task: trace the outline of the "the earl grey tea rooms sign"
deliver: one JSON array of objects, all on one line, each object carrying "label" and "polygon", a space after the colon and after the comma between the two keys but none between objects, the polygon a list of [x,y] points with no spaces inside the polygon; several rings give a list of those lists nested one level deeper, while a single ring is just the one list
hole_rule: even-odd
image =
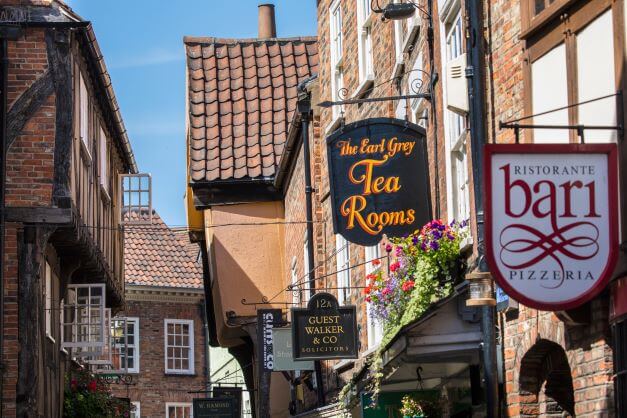
[{"label": "the earl grey tea rooms sign", "polygon": [[498,284],[507,294],[525,305],[542,310],[565,310],[581,305],[595,296],[605,287],[616,265],[618,248],[618,211],[617,144],[492,144],[485,147],[486,233],[487,260]]},{"label": "the earl grey tea rooms sign", "polygon": [[431,220],[431,211],[425,131],[422,127],[402,120],[386,118],[376,118],[363,120],[349,124],[327,137],[327,148],[334,230],[350,242],[367,246],[377,244],[384,234],[388,236],[400,236],[415,231]]}]

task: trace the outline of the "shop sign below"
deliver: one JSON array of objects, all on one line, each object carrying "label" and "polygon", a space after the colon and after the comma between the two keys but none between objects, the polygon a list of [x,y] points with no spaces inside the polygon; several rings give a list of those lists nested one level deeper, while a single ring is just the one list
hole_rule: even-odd
[{"label": "shop sign below", "polygon": [[486,255],[492,273],[498,284],[507,294],[525,305],[542,310],[563,310],[575,308],[596,296],[606,285],[616,265],[618,246],[618,206],[617,144],[491,144],[485,148],[486,232]]},{"label": "shop sign below", "polygon": [[336,298],[328,293],[317,293],[309,300],[307,308],[291,308],[292,319],[293,359],[298,360],[345,359],[354,359],[358,357],[358,339],[356,317],[356,309],[354,305],[340,307]]},{"label": "shop sign below", "polygon": [[235,412],[235,400],[231,398],[197,398],[193,400],[193,416],[196,418],[236,418]]}]

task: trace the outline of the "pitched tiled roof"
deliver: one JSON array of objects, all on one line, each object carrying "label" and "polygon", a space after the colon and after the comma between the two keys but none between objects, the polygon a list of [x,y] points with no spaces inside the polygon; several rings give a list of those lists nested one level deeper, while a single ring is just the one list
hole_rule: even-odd
[{"label": "pitched tiled roof", "polygon": [[[203,289],[203,278],[202,265],[198,255],[198,246],[194,247],[188,243],[187,237],[170,229],[162,220],[157,213],[153,211],[152,224],[130,225],[126,227],[124,255],[125,267],[125,282],[129,285],[135,285]],[[132,219],[139,219],[139,213],[135,211],[130,214]],[[147,220],[147,213],[141,213],[142,218]]]},{"label": "pitched tiled roof", "polygon": [[264,39],[227,39],[186,37],[188,91],[190,174],[192,182],[223,180],[268,178],[273,177],[285,144],[289,123],[292,119],[296,104],[297,84],[318,72],[317,38],[313,37]]}]

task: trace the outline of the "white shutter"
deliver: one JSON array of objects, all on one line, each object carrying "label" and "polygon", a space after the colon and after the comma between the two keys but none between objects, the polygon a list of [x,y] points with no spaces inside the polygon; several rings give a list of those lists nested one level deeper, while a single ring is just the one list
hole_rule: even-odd
[{"label": "white shutter", "polygon": [[105,345],[104,331],[105,327],[105,315],[106,293],[104,284],[69,284],[67,288],[67,295],[63,309],[62,334],[62,348],[79,348],[81,356],[98,355],[102,353],[102,349]]},{"label": "white shutter", "polygon": [[[562,107],[569,105],[568,104],[566,61],[566,49],[564,44],[562,43],[531,64],[532,90],[532,114],[536,114]],[[534,143],[569,143],[569,131],[558,129],[534,129]],[[566,109],[561,111],[551,113],[533,118],[533,124],[568,125],[568,112]]]},{"label": "white shutter", "polygon": [[[610,8],[578,33],[576,38],[577,44],[577,52],[578,102],[585,101],[616,93],[615,80],[612,12]],[[616,110],[616,97],[610,97],[606,99],[579,106],[579,123],[586,125],[604,125],[613,126],[617,125]],[[585,130],[585,142],[616,142],[617,136],[617,130]]]}]

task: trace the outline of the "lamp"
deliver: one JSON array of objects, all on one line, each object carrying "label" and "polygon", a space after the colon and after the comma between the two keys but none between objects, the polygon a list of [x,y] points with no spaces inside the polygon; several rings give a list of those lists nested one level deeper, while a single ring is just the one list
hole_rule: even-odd
[{"label": "lamp", "polygon": [[[371,10],[375,13],[381,14],[383,20],[401,20],[409,18],[413,16],[416,9],[420,11],[431,20],[431,13],[420,6],[411,0],[401,3],[388,3],[383,9],[379,5],[379,0],[371,0]],[[431,27],[431,22],[429,22],[429,27]]]},{"label": "lamp", "polygon": [[494,283],[490,272],[473,272],[466,275],[466,278],[469,282],[469,297],[466,301],[466,306],[496,306],[496,301],[494,293]]}]

